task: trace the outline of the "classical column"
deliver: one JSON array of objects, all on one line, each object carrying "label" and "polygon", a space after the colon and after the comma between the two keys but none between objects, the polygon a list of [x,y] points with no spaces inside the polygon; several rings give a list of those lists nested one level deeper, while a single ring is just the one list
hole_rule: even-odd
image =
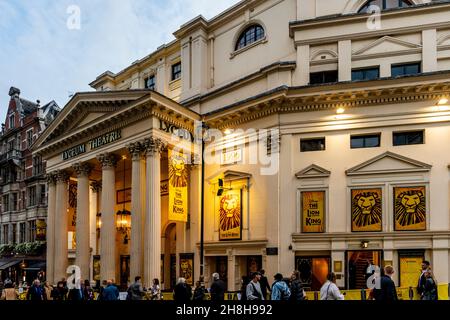
[{"label": "classical column", "polygon": [[143,227],[145,202],[145,179],[142,179],[142,176],[145,176],[145,164],[142,157],[143,147],[138,141],[127,146],[132,158],[132,183],[131,206],[131,234],[130,257],[130,279],[133,279],[137,276],[143,276]]},{"label": "classical column", "polygon": [[56,284],[54,274],[55,260],[55,230],[56,196],[56,177],[54,173],[47,174],[48,196],[48,207],[46,233],[47,252],[46,255],[46,277],[47,281],[51,284]]},{"label": "classical column", "polygon": [[89,195],[89,175],[92,169],[91,165],[87,163],[75,163],[73,168],[77,175],[77,204],[76,227],[76,265],[80,268],[82,280],[89,279],[90,273],[90,233],[89,224],[90,226],[89,217],[90,202]]},{"label": "classical column", "polygon": [[100,270],[101,280],[115,279],[116,273],[116,236],[115,213],[114,211],[115,207],[115,168],[118,158],[112,154],[102,154],[97,157],[102,165],[102,222],[100,236],[101,245],[100,254],[101,263],[100,264]]},{"label": "classical column", "polygon": [[144,145],[146,153],[146,204],[144,230],[144,282],[147,287],[150,287],[154,278],[160,278],[161,268],[161,210],[160,187],[160,156],[161,152],[165,147],[161,139],[151,137],[145,140]]},{"label": "classical column", "polygon": [[68,186],[69,174],[63,170],[59,170],[56,175],[56,188],[55,211],[55,218],[54,222],[55,226],[54,237],[55,241],[54,252],[54,261],[55,265],[54,270],[54,278],[56,282],[63,278],[67,278],[66,272],[68,264]]}]

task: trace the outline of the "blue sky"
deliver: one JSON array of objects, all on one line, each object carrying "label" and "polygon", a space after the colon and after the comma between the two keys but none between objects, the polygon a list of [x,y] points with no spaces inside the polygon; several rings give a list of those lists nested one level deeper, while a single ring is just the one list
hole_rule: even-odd
[{"label": "blue sky", "polygon": [[[91,90],[88,84],[104,71],[109,70],[117,72],[139,59],[154,51],[157,47],[174,39],[172,34],[179,26],[200,14],[209,19],[238,2],[238,0],[71,0],[0,0],[0,122],[4,122],[6,110],[9,102],[8,90],[12,86],[20,88],[22,97],[34,101],[38,99],[43,104],[54,99],[62,108],[66,103],[71,93]],[[80,10],[80,28],[71,29],[66,26],[72,20],[74,11],[69,11],[75,4]]]}]

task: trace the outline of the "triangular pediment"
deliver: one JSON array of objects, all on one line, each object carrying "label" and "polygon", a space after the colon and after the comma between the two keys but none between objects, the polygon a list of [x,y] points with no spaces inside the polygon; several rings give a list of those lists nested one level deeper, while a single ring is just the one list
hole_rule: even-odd
[{"label": "triangular pediment", "polygon": [[445,34],[440,37],[437,41],[437,45],[440,46],[445,46],[450,45],[450,32],[449,34]]},{"label": "triangular pediment", "polygon": [[331,172],[317,165],[313,164],[296,173],[295,175],[298,179],[311,178],[329,177],[331,173]]},{"label": "triangular pediment", "polygon": [[389,173],[400,173],[421,172],[430,171],[432,166],[428,164],[397,154],[391,152],[387,152],[378,156],[347,170],[346,173],[348,176],[357,175],[384,174]]},{"label": "triangular pediment", "polygon": [[394,52],[407,50],[421,48],[421,45],[412,43],[388,36],[385,36],[353,52],[354,55],[367,55],[384,53],[389,52]]},{"label": "triangular pediment", "polygon": [[247,179],[251,178],[253,176],[249,173],[230,170],[224,170],[226,171],[221,171],[213,175],[206,179],[212,184],[217,183],[218,179],[222,179],[225,181],[231,181]]}]

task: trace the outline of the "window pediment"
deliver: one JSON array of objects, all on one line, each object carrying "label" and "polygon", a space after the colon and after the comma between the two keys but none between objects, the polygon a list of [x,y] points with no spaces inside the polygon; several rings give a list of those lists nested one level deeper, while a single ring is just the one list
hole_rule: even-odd
[{"label": "window pediment", "polygon": [[317,165],[313,164],[300,171],[295,174],[296,178],[300,179],[311,178],[320,178],[329,177],[331,173],[331,172]]}]

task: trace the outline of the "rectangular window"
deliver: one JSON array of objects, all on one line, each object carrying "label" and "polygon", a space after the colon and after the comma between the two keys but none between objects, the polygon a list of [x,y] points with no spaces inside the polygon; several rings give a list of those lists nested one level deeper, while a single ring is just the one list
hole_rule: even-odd
[{"label": "rectangular window", "polygon": [[17,224],[12,224],[12,243],[15,244],[17,243]]},{"label": "rectangular window", "polygon": [[155,81],[156,79],[154,75],[151,76],[146,79],[145,80],[145,88],[152,90],[155,90],[156,86],[156,81]]},{"label": "rectangular window", "polygon": [[3,244],[8,244],[9,242],[9,225],[3,225],[3,234],[2,238],[3,240]]},{"label": "rectangular window", "polygon": [[314,138],[312,139],[301,139],[300,144],[300,151],[302,152],[317,151],[321,151],[325,150],[325,138]]},{"label": "rectangular window", "polygon": [[3,204],[2,209],[3,207],[3,212],[7,212],[10,211],[9,204],[9,195],[4,195],[3,198]]},{"label": "rectangular window", "polygon": [[27,146],[27,148],[30,148],[31,144],[32,146],[33,140],[33,129],[31,129],[26,132]]},{"label": "rectangular window", "polygon": [[46,201],[46,186],[44,185],[40,185],[40,189],[39,202],[40,205],[45,205]]},{"label": "rectangular window", "polygon": [[420,144],[424,144],[424,131],[422,130],[420,131],[398,132],[394,132],[393,135],[393,145],[395,146],[408,145]]},{"label": "rectangular window", "polygon": [[20,223],[19,228],[19,243],[23,243],[26,242],[26,224],[24,223]]},{"label": "rectangular window", "polygon": [[172,65],[172,78],[171,76],[172,81],[175,80],[176,80],[181,78],[181,62],[175,63],[177,64]]},{"label": "rectangular window", "polygon": [[28,188],[28,200],[29,198],[28,206],[35,206],[36,204],[36,186],[33,186]]},{"label": "rectangular window", "polygon": [[9,129],[11,129],[15,128],[15,115],[13,114],[12,113],[9,117]]},{"label": "rectangular window", "polygon": [[311,73],[310,76],[310,84],[321,84],[338,82],[338,73],[337,69],[332,71],[327,71]]},{"label": "rectangular window", "polygon": [[13,198],[12,207],[12,211],[17,211],[18,209],[18,194],[16,193],[14,193],[12,194]]},{"label": "rectangular window", "polygon": [[419,63],[411,63],[407,64],[391,65],[391,76],[393,77],[410,75],[419,74],[421,71],[421,64]]},{"label": "rectangular window", "polygon": [[376,67],[372,68],[356,69],[352,70],[352,81],[369,80],[374,80],[379,78],[379,67]]},{"label": "rectangular window", "polygon": [[11,139],[8,143],[8,151],[11,151],[16,150],[15,144],[16,146],[15,139],[12,140]]},{"label": "rectangular window", "polygon": [[366,148],[379,147],[380,145],[380,134],[372,134],[368,135],[361,135],[351,136],[351,147],[352,149],[361,148]]},{"label": "rectangular window", "polygon": [[29,222],[29,242],[34,242],[36,239],[36,221],[34,220],[30,221]]},{"label": "rectangular window", "polygon": [[22,209],[25,209],[26,207],[26,192],[24,191],[22,191],[22,200],[21,198],[22,202]]}]

